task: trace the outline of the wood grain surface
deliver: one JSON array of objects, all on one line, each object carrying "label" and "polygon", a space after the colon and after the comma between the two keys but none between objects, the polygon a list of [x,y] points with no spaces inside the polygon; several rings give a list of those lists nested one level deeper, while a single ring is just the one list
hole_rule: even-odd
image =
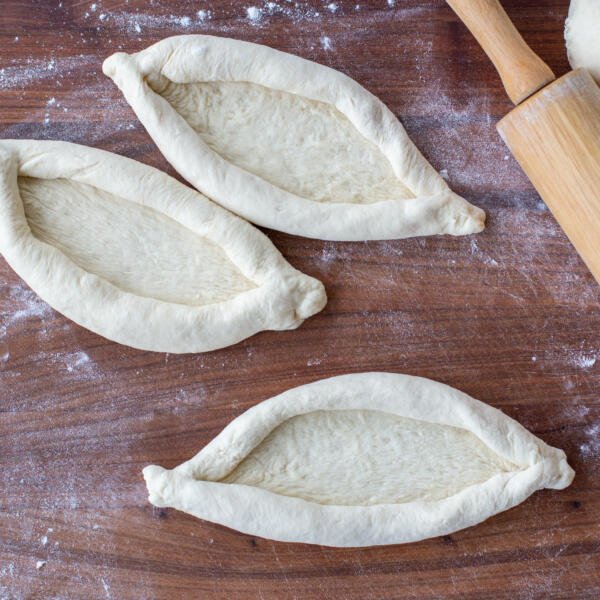
[{"label": "wood grain surface", "polygon": [[[495,124],[511,107],[490,62],[442,0],[270,2],[135,0],[0,0],[0,136],[68,140],[121,153],[173,173],[101,67],[102,60],[115,50],[135,51],[169,35],[196,32],[224,35],[266,44],[334,67],[352,76],[391,107],[432,164],[445,173],[454,189],[488,212],[488,228],[481,235],[459,238],[441,237],[392,242],[329,243],[266,232],[294,266],[324,281],[330,301],[326,309],[294,332],[263,333],[225,350],[186,357],[142,352],[112,343],[79,327],[49,308],[0,260],[0,599],[111,599],[373,599],[394,598],[597,599],[600,595],[600,290],[496,134]],[[330,375],[378,369],[420,375],[448,383],[506,412],[548,443],[564,449],[577,474],[570,489],[538,492],[522,505],[456,534],[409,545],[361,549],[336,549],[259,540],[172,510],[155,510],[147,501],[140,469],[151,462],[171,467],[192,456],[236,416],[258,402],[291,387]],[[562,35],[568,0],[505,0],[504,5],[528,42],[559,75],[568,69]]]}]

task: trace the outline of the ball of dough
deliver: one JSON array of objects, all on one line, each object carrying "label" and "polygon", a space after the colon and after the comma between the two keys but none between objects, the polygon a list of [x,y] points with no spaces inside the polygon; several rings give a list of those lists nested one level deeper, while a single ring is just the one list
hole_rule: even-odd
[{"label": "ball of dough", "polygon": [[600,2],[596,0],[572,0],[565,28],[565,36],[570,64],[574,68],[585,68],[589,70],[596,81],[600,83]]}]

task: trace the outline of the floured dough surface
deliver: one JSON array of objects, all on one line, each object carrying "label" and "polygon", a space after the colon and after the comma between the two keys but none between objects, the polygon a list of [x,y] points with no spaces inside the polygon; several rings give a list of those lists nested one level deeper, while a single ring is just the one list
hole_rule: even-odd
[{"label": "floured dough surface", "polygon": [[600,0],[572,0],[565,29],[565,36],[570,63],[573,68],[585,68],[589,70],[596,81],[600,83]]},{"label": "floured dough surface", "polygon": [[34,236],[60,250],[85,271],[98,275],[124,291],[162,301],[195,306],[210,304],[226,300],[255,287],[253,283],[245,278],[220,247],[154,209],[132,202],[95,187],[68,179],[47,179],[19,177],[18,184],[27,220]]},{"label": "floured dough surface", "polygon": [[360,133],[347,117],[330,104],[311,100],[296,94],[276,90],[248,82],[208,82],[181,84],[174,83],[163,77],[154,87],[192,127],[210,148],[226,160],[281,189],[307,199],[325,203],[346,203],[369,204],[381,201],[415,198],[414,193],[396,177],[389,161],[379,148]]},{"label": "floured dough surface", "polygon": [[449,497],[467,487],[484,482],[498,473],[519,470],[517,466],[500,457],[470,432],[464,429],[421,421],[374,410],[332,410],[311,412],[288,419],[269,434],[222,482],[260,487],[279,494],[301,498],[321,504],[366,506],[380,504],[409,502],[415,500],[439,500]]}]

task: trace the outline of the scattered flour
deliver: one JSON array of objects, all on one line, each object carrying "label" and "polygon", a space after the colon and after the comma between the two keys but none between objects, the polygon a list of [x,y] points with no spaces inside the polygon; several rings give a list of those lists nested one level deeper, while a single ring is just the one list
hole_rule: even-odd
[{"label": "scattered flour", "polygon": [[107,599],[111,599],[112,597],[110,591],[110,587],[106,580],[103,578],[101,578],[101,582],[104,590],[105,595]]},{"label": "scattered flour", "polygon": [[24,282],[10,286],[8,294],[11,301],[9,306],[6,307],[6,312],[0,312],[4,326],[0,331],[0,336],[11,326],[33,318],[44,319],[51,316],[54,313],[50,306],[46,303],[30,289],[29,290]]},{"label": "scattered flour", "polygon": [[327,5],[327,9],[332,13],[336,13],[337,12],[339,8],[338,4],[331,2],[333,3],[331,3]]},{"label": "scattered flour", "polygon": [[262,20],[263,16],[263,10],[255,6],[251,6],[246,8],[246,13],[247,19],[249,19],[252,23],[257,24]]},{"label": "scattered flour", "polygon": [[93,55],[80,54],[76,56],[44,59],[25,58],[13,59],[10,65],[0,68],[0,89],[21,88],[32,83],[55,78],[58,82],[65,77],[72,77],[76,71],[89,68],[98,62],[98,58]]},{"label": "scattered flour", "polygon": [[14,576],[16,571],[16,569],[14,563],[8,563],[8,564],[0,567],[0,577],[3,577],[8,575],[10,576]]},{"label": "scattered flour", "polygon": [[[579,348],[560,347],[560,346],[548,348],[544,353],[544,362],[550,364],[563,365],[568,365],[584,371],[592,369],[597,363],[598,356],[600,356],[600,351],[596,351],[585,349],[586,345],[583,341]],[[534,362],[538,360],[535,356],[530,359]]]},{"label": "scattered flour", "polygon": [[[157,30],[161,29],[166,31],[178,28],[188,30],[198,23],[200,25],[211,19],[212,11],[200,10],[196,13],[195,18],[189,15],[177,15],[173,14],[161,15],[124,11],[112,10],[104,13],[104,18],[100,19],[103,26],[112,26],[125,33],[140,34],[144,29]],[[170,33],[173,35],[178,31],[174,31]]]},{"label": "scattered flour", "polygon": [[210,20],[212,17],[212,12],[209,10],[200,9],[197,13],[198,22],[203,23]]},{"label": "scattered flour", "polygon": [[481,250],[475,237],[471,237],[470,244],[471,255],[477,260],[486,265],[492,267],[498,267],[499,263],[495,259],[491,257],[485,252]]},{"label": "scattered flour", "polygon": [[[246,18],[250,19],[256,25],[266,17],[271,16],[282,16],[287,18],[294,23],[298,23],[307,20],[316,20],[322,17],[322,13],[305,2],[291,2],[287,0],[282,2],[275,2],[273,1],[265,2],[263,7],[251,6],[246,8]],[[330,3],[324,8],[329,12],[333,14],[337,12],[339,6],[335,3]]]},{"label": "scattered flour", "polygon": [[330,38],[326,36],[321,36],[320,41],[321,47],[325,50],[332,50],[333,47],[332,42]]},{"label": "scattered flour", "polygon": [[63,360],[66,366],[68,372],[73,372],[79,367],[83,365],[89,364],[91,360],[88,354],[82,351],[78,351],[71,354],[66,354],[62,356],[62,360]]},{"label": "scattered flour", "polygon": [[580,445],[580,450],[581,454],[584,459],[600,459],[600,421],[586,428],[585,432],[587,439],[587,441]]},{"label": "scattered flour", "polygon": [[596,365],[597,359],[597,355],[590,353],[575,353],[570,357],[570,361],[572,365],[581,369],[590,369]]},{"label": "scattered flour", "polygon": [[175,400],[180,403],[196,406],[202,405],[210,396],[209,389],[203,384],[199,383],[191,386],[187,389],[180,388],[175,395]]}]

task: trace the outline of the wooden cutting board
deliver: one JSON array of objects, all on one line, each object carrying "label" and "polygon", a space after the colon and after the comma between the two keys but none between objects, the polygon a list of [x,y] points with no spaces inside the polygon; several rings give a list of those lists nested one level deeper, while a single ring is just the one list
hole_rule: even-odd
[{"label": "wooden cutting board", "polygon": [[[511,108],[494,71],[475,41],[441,0],[274,1],[269,8],[261,2],[144,0],[2,0],[0,10],[0,136],[63,139],[111,150],[172,172],[111,82],[101,74],[102,59],[117,49],[134,51],[169,35],[198,32],[235,37],[273,46],[337,68],[358,80],[393,109],[429,160],[446,175],[453,188],[489,213],[488,227],[482,235],[460,238],[442,237],[378,243],[328,243],[267,232],[291,264],[325,282],[330,300],[326,309],[295,332],[260,334],[232,348],[207,354],[180,356],[141,352],[111,343],[78,327],[49,308],[0,260],[0,599],[188,599],[280,599],[493,598],[497,599],[596,598],[600,597],[600,290],[496,134],[495,122]],[[235,417],[254,404],[291,387],[328,376],[367,370],[404,372],[441,380],[503,410],[550,444],[564,448],[578,476],[567,491],[541,491],[520,506],[463,532],[411,545],[354,550],[276,543],[243,535],[171,510],[155,510],[148,504],[140,470],[149,462],[171,467],[193,455]],[[561,34],[568,0],[505,1],[505,7],[527,40],[558,74],[568,70]]]}]

